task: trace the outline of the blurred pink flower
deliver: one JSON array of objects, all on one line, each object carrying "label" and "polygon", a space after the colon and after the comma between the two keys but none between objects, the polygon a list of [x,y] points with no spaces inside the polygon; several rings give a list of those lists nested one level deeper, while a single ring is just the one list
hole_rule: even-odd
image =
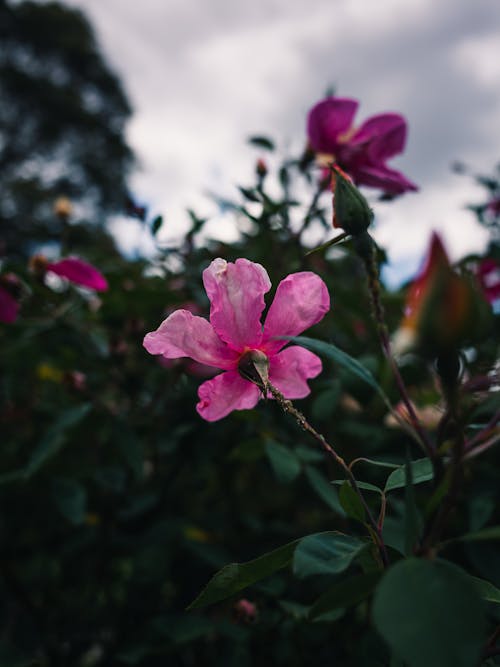
[{"label": "blurred pink flower", "polygon": [[144,346],[152,354],[160,354],[169,359],[188,357],[197,362],[221,369],[223,373],[201,384],[198,391],[199,399],[197,410],[201,417],[209,421],[219,420],[234,410],[255,408],[261,394],[259,388],[239,373],[239,362],[248,351],[257,350],[265,354],[269,362],[269,381],[288,398],[302,398],[310,393],[307,380],[316,377],[322,370],[321,361],[316,355],[302,347],[294,346],[282,349],[288,343],[276,337],[297,335],[321,320],[330,307],[330,301],[326,285],[318,276],[310,272],[302,272],[289,275],[278,286],[274,300],[270,307],[263,328],[259,320],[265,306],[264,295],[272,288],[267,272],[261,265],[245,259],[238,259],[232,264],[218,257],[203,273],[203,281],[211,305],[210,322],[185,310],[177,310],[164,321],[157,330],[145,335]]},{"label": "blurred pink flower", "polygon": [[310,145],[313,151],[329,161],[338,163],[354,180],[356,184],[382,189],[386,194],[396,195],[419,188],[401,173],[386,166],[386,160],[402,152],[406,143],[407,123],[402,115],[395,113],[385,113],[370,117],[358,128],[353,127],[353,121],[358,105],[357,100],[346,98],[328,97],[315,105],[308,114],[307,131]]},{"label": "blurred pink flower", "polygon": [[495,260],[491,258],[487,258],[482,260],[477,269],[476,274],[484,294],[488,302],[492,303],[499,299],[500,299],[500,264]]},{"label": "blurred pink flower", "polygon": [[497,196],[490,200],[486,208],[487,211],[492,217],[496,217],[500,215],[500,196]]},{"label": "blurred pink flower", "polygon": [[108,288],[108,284],[104,276],[92,265],[76,257],[71,257],[59,260],[55,262],[48,262],[43,258],[37,257],[33,259],[36,267],[39,262],[39,268],[47,272],[51,272],[69,281],[74,284],[92,289],[98,291],[106,291]]},{"label": "blurred pink flower", "polygon": [[257,617],[258,613],[257,605],[244,598],[241,598],[234,603],[233,609],[237,620],[241,621],[245,623],[251,623],[255,621]]},{"label": "blurred pink flower", "polygon": [[19,308],[19,304],[11,294],[4,287],[0,285],[0,322],[8,323],[12,323],[16,320]]}]

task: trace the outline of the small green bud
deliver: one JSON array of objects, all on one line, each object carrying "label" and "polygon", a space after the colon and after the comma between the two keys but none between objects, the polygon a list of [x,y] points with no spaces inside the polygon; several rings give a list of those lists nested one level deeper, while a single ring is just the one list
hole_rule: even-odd
[{"label": "small green bud", "polygon": [[344,229],[347,233],[355,236],[366,231],[373,219],[373,213],[368,204],[366,199],[343,171],[339,167],[334,165],[332,177],[333,203],[334,216],[333,217],[333,226]]}]

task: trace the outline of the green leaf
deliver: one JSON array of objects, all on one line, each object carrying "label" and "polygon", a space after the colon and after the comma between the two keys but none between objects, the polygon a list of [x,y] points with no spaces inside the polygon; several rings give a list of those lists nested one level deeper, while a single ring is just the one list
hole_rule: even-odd
[{"label": "green leaf", "polygon": [[63,516],[75,525],[80,525],[84,521],[86,512],[87,500],[87,494],[84,486],[75,480],[64,478],[58,478],[53,480],[52,485],[52,494],[58,509]]},{"label": "green leaf", "polygon": [[500,526],[494,526],[486,528],[449,540],[449,542],[460,541],[479,541],[500,540]]},{"label": "green leaf", "polygon": [[498,589],[492,584],[490,582],[480,578],[470,576],[470,578],[473,582],[476,587],[476,589],[483,600],[494,603],[500,604],[500,590]]},{"label": "green leaf", "polygon": [[[357,480],[356,481],[357,485],[360,489],[377,493],[382,496],[384,492],[380,488],[373,484]],[[339,480],[334,480],[330,483],[338,486],[342,486],[348,482],[344,479],[337,479]]]},{"label": "green leaf", "polygon": [[413,547],[417,539],[421,529],[415,496],[415,491],[413,483],[411,460],[408,460],[405,466],[405,512],[404,516],[405,536],[405,555],[411,555],[413,552]]},{"label": "green leaf", "polygon": [[[427,458],[411,461],[410,467],[413,486],[431,480],[433,477],[432,462]],[[402,465],[392,472],[387,479],[384,491],[388,492],[395,489],[406,487],[406,465]]]},{"label": "green leaf", "polygon": [[67,441],[67,431],[76,426],[89,412],[91,408],[91,404],[84,404],[65,412],[54,422],[33,452],[30,460],[24,471],[24,477],[29,478],[34,474],[51,458],[57,454]]},{"label": "green leaf", "polygon": [[241,186],[237,187],[245,199],[252,202],[261,202],[261,198],[260,198],[255,190],[250,188],[246,188]]},{"label": "green leaf", "polygon": [[278,481],[284,483],[288,483],[297,478],[301,470],[301,462],[292,450],[272,441],[268,441],[265,445],[265,451]]},{"label": "green leaf", "polygon": [[328,506],[332,510],[343,516],[346,514],[340,503],[338,495],[335,489],[319,471],[311,466],[306,466],[305,470],[305,474],[312,488],[317,494]]},{"label": "green leaf", "polygon": [[413,557],[398,563],[387,571],[376,591],[373,606],[373,615],[375,626],[397,656],[407,662],[410,667],[469,667],[478,664],[486,630],[484,607],[475,587],[466,574],[457,567],[444,561],[429,561]]},{"label": "green leaf", "polygon": [[265,150],[273,151],[275,148],[274,142],[270,139],[264,136],[258,135],[257,136],[253,136],[248,139],[248,143],[249,143],[260,148],[267,149]]},{"label": "green leaf", "polygon": [[352,373],[362,380],[378,393],[391,410],[391,404],[387,396],[370,371],[358,361],[333,344],[317,340],[307,337],[300,336],[298,337],[286,337],[297,343],[313,351],[330,359]]},{"label": "green leaf", "polygon": [[296,540],[246,563],[234,563],[227,565],[214,575],[200,595],[189,605],[188,609],[196,609],[225,599],[281,569],[290,563],[295,549],[300,540]]},{"label": "green leaf", "polygon": [[340,502],[347,515],[348,516],[363,523],[366,517],[366,513],[360,498],[351,486],[349,482],[345,481],[340,488],[339,494]]},{"label": "green leaf", "polygon": [[144,461],[142,444],[136,435],[128,428],[119,428],[116,437],[116,441],[119,445],[123,457],[137,480],[143,479],[143,469]]},{"label": "green leaf", "polygon": [[154,237],[156,235],[162,226],[163,222],[163,216],[161,215],[157,215],[154,219],[151,224],[151,231]]},{"label": "green leaf", "polygon": [[293,561],[293,571],[300,578],[318,574],[335,574],[345,570],[366,545],[365,541],[337,532],[333,531],[312,535],[302,539],[295,550]]},{"label": "green leaf", "polygon": [[327,612],[340,608],[347,608],[355,605],[368,597],[375,588],[381,576],[381,571],[376,572],[371,572],[351,577],[338,582],[324,593],[314,604],[310,609],[309,616],[312,619]]}]

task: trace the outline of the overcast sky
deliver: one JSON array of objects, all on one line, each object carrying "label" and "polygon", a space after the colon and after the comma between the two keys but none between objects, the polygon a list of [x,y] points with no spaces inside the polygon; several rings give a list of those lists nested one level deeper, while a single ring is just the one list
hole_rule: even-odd
[{"label": "overcast sky", "polygon": [[[201,213],[214,210],[204,192],[232,193],[235,184],[250,181],[257,152],[244,144],[250,134],[264,133],[275,137],[283,151],[303,147],[306,112],[332,84],[339,94],[360,99],[357,124],[373,113],[398,110],[409,119],[409,138],[404,156],[391,163],[422,188],[389,204],[376,204],[377,224],[375,236],[387,248],[399,274],[412,273],[433,228],[443,232],[452,257],[483,248],[487,237],[464,206],[481,200],[482,192],[467,178],[451,173],[450,164],[458,159],[487,174],[500,159],[500,4],[499,0],[246,0],[66,0],[86,11],[93,23],[103,52],[121,77],[135,112],[128,130],[129,141],[139,157],[140,169],[133,179],[135,194],[167,218],[166,236],[173,239],[186,225],[185,207],[192,206]],[[210,228],[212,235],[230,236],[234,231],[229,220],[216,219]],[[122,236],[131,245],[138,241],[132,227],[121,226]]]}]

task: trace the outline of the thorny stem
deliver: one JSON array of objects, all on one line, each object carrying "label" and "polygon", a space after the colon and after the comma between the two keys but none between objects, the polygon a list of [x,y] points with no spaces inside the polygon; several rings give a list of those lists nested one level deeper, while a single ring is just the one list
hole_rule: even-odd
[{"label": "thorny stem", "polygon": [[301,427],[313,436],[327,454],[331,456],[344,472],[351,486],[359,498],[365,511],[371,528],[376,538],[377,544],[382,562],[384,567],[387,567],[389,563],[387,552],[383,539],[381,527],[374,518],[371,512],[352,472],[345,461],[326,440],[324,436],[311,426],[304,415],[294,406],[292,402],[284,397],[282,393],[267,380],[267,388],[283,410],[284,412],[293,416]]},{"label": "thorny stem", "polygon": [[392,353],[389,334],[385,321],[385,312],[381,301],[379,277],[375,256],[375,247],[372,242],[370,250],[366,253],[360,253],[365,264],[368,278],[368,285],[372,303],[374,317],[381,346],[385,356],[389,363],[397,386],[403,402],[408,412],[411,424],[419,438],[420,443],[433,465],[436,479],[441,477],[441,466],[434,445],[423,428],[417,416],[396,362]]},{"label": "thorny stem", "polygon": [[448,405],[448,413],[450,422],[454,430],[454,438],[449,471],[449,488],[438,511],[428,525],[422,541],[421,551],[425,553],[432,549],[434,544],[438,542],[451,512],[455,506],[459,496],[463,473],[462,467],[465,451],[465,443],[459,407],[456,380],[447,381],[443,375],[441,378],[443,389]]},{"label": "thorny stem", "polygon": [[486,426],[475,436],[465,443],[465,451],[468,452],[473,449],[477,445],[482,444],[485,439],[492,435],[495,428],[500,420],[500,410],[498,410],[492,417]]}]

